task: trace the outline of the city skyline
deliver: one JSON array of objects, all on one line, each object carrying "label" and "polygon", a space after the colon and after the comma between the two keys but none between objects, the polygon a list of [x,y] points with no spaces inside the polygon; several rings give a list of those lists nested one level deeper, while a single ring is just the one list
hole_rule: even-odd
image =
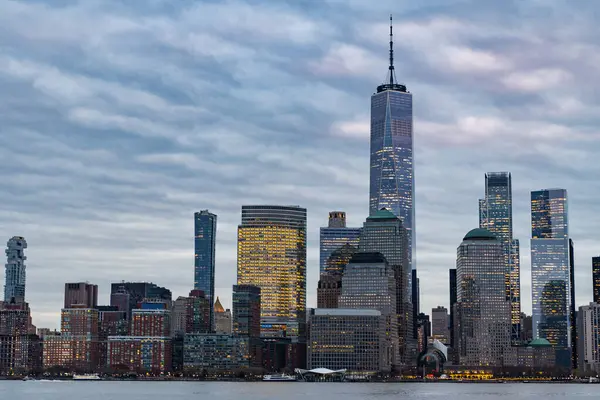
[{"label": "city skyline", "polygon": [[[587,142],[594,138],[594,83],[587,79],[594,63],[588,40],[599,29],[584,22],[595,9],[572,10],[521,5],[479,5],[451,10],[431,3],[409,9],[385,2],[364,10],[360,4],[323,4],[310,11],[282,2],[280,6],[264,5],[253,11],[241,2],[209,6],[214,24],[200,8],[166,10],[141,6],[132,13],[91,4],[44,8],[38,3],[7,3],[0,18],[5,29],[0,35],[0,41],[11,44],[0,60],[0,80],[8,89],[0,119],[7,142],[1,150],[6,183],[0,216],[0,236],[5,241],[16,235],[27,238],[27,298],[36,326],[57,327],[65,282],[87,281],[99,285],[99,303],[107,305],[111,282],[146,280],[171,289],[175,297],[189,293],[193,268],[192,213],[203,208],[219,215],[215,293],[227,308],[231,308],[231,285],[235,283],[236,235],[242,204],[300,204],[308,209],[307,307],[315,306],[318,275],[318,228],[327,224],[327,212],[338,209],[348,214],[348,226],[360,226],[367,216],[369,153],[369,100],[387,65],[388,13],[394,13],[396,76],[414,94],[417,248],[422,310],[448,304],[447,269],[453,267],[455,247],[467,230],[477,225],[476,212],[483,174],[488,171],[512,172],[514,236],[521,239],[522,310],[530,314],[529,192],[544,187],[563,187],[569,191],[570,235],[576,243],[577,305],[591,302],[591,257],[600,254],[595,228],[600,222],[593,208],[597,196],[589,168],[595,150]],[[66,16],[78,22],[58,32],[49,27],[47,20]],[[114,18],[124,23],[90,32],[89,26]],[[547,33],[545,26],[574,26],[574,31]],[[134,42],[133,49],[121,47],[124,34]],[[269,30],[261,15],[276,15]],[[526,56],[541,52],[547,57],[532,60]],[[167,50],[152,54],[151,47]]]}]

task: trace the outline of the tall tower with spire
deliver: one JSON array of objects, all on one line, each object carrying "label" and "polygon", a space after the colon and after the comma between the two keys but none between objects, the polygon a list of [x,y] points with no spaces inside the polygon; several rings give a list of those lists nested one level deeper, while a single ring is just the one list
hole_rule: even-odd
[{"label": "tall tower with spire", "polygon": [[408,268],[416,269],[415,257],[414,178],[413,144],[412,94],[407,90],[406,86],[398,82],[395,75],[394,61],[392,17],[390,14],[389,67],[385,82],[378,86],[376,91],[371,98],[370,166],[370,216],[383,208],[392,212],[401,219],[408,235]]}]

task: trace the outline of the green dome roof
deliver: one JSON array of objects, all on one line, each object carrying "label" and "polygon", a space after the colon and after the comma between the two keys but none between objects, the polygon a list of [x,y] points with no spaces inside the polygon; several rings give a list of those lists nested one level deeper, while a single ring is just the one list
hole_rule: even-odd
[{"label": "green dome roof", "polygon": [[495,235],[489,231],[485,229],[481,228],[475,228],[477,229],[473,229],[467,233],[463,240],[493,240],[497,239]]},{"label": "green dome roof", "polygon": [[384,208],[382,208],[373,214],[368,217],[369,220],[378,219],[396,219],[399,218],[392,213],[392,212]]},{"label": "green dome roof", "polygon": [[534,347],[551,347],[551,343],[546,339],[542,338],[532,340],[529,344],[529,346]]}]

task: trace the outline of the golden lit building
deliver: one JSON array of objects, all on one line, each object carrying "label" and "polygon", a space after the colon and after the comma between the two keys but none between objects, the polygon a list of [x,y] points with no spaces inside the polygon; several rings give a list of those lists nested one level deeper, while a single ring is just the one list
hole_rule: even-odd
[{"label": "golden lit building", "polygon": [[238,229],[238,252],[237,285],[257,285],[261,290],[261,337],[287,337],[304,342],[305,309],[306,305],[306,209],[295,206],[261,206],[242,206],[242,222]]}]

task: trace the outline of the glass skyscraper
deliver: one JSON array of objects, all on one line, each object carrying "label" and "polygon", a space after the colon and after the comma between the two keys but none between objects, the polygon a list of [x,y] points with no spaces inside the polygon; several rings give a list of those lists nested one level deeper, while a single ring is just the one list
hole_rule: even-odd
[{"label": "glass skyscraper", "polygon": [[349,261],[353,254],[358,251],[360,236],[362,229],[358,227],[346,227],[346,213],[338,211],[329,212],[329,220],[328,227],[320,227],[320,274],[341,274],[345,266]]},{"label": "glass skyscraper", "polygon": [[594,303],[600,304],[600,256],[592,257],[592,265],[593,287],[593,299]]},{"label": "glass skyscraper", "polygon": [[406,86],[398,83],[395,77],[393,61],[393,52],[392,29],[390,25],[390,62],[388,76],[385,83],[378,86],[376,91],[371,98],[370,168],[370,215],[385,207],[400,218],[408,233],[408,263],[411,268],[415,270],[414,201],[413,129],[412,108],[412,94],[408,92]]},{"label": "glass skyscraper", "polygon": [[531,219],[532,237],[531,241],[532,307],[532,313],[533,337],[538,338],[545,338],[554,346],[560,349],[571,349],[571,253],[568,229],[567,191],[563,189],[548,189],[531,192]]},{"label": "glass skyscraper", "polygon": [[507,172],[490,172],[485,174],[485,198],[479,200],[480,227],[489,230],[499,239],[503,246],[506,272],[506,294],[511,303],[512,339],[518,340],[520,336],[520,268],[519,241],[513,238],[512,193],[511,174]]},{"label": "glass skyscraper", "polygon": [[242,223],[238,227],[237,285],[254,285],[261,289],[261,337],[287,337],[300,342],[305,341],[306,275],[306,209],[298,206],[285,206],[259,205],[257,206],[242,206]]},{"label": "glass skyscraper", "polygon": [[504,252],[502,242],[496,238],[494,234],[485,229],[480,228],[471,230],[464,238],[457,250],[457,263],[456,274],[457,302],[456,307],[458,322],[458,330],[455,339],[458,351],[460,364],[471,366],[502,366],[504,352],[510,347],[511,331],[511,322],[510,303],[506,297]]},{"label": "glass skyscraper", "polygon": [[[207,210],[194,213],[194,240],[195,254],[194,277],[194,289],[203,291],[206,299],[212,304],[214,303],[215,265],[215,251],[217,224],[217,215],[211,213]],[[211,326],[214,330],[214,311],[211,306],[210,315]]]},{"label": "glass skyscraper", "polygon": [[27,249],[27,243],[23,237],[17,236],[13,236],[7,243],[7,248],[5,252],[7,258],[7,262],[5,265],[5,276],[4,301],[7,302],[23,303],[25,299],[26,271],[24,249]]}]

